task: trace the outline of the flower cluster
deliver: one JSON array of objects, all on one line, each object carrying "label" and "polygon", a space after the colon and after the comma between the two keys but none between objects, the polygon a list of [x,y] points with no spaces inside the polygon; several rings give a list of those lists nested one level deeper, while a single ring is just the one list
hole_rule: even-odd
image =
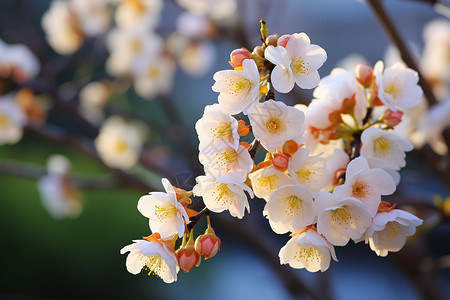
[{"label": "flower cluster", "polygon": [[[406,165],[405,152],[413,150],[413,146],[409,141],[395,134],[393,130],[401,121],[403,109],[412,107],[418,103],[422,95],[416,72],[399,64],[384,69],[381,60],[373,68],[359,64],[354,70],[334,69],[330,75],[320,79],[318,71],[327,58],[325,50],[312,43],[304,32],[280,36],[268,34],[268,29],[262,20],[261,32],[263,44],[251,52],[244,48],[234,50],[230,56],[230,64],[234,69],[220,71],[215,74],[212,89],[218,93],[218,103],[206,107],[202,117],[195,125],[199,140],[199,161],[204,167],[205,175],[198,176],[192,193],[202,198],[208,212],[220,213],[226,210],[234,217],[243,218],[246,210],[250,213],[250,206],[245,192],[267,201],[263,213],[275,233],[282,234],[289,233],[291,238],[279,253],[280,262],[295,268],[304,268],[311,272],[328,270],[331,259],[337,260],[334,246],[345,246],[351,239],[355,242],[365,241],[377,255],[383,256],[400,250],[423,220],[382,200],[382,196],[393,194],[400,179],[399,170]],[[200,263],[197,241],[194,246],[192,229],[202,213],[197,214],[187,208],[190,192],[177,192],[163,179],[166,193],[155,192],[141,198],[138,205],[139,212],[150,219],[150,229],[163,239],[170,239],[173,245],[178,238],[184,237],[180,249],[170,258],[158,252],[158,261],[177,258],[179,267],[189,270]],[[276,92],[289,93],[295,85],[305,89],[315,88],[310,105],[291,107],[275,99]],[[135,252],[145,256],[144,240],[124,249],[132,251],[126,263]],[[176,279],[176,268],[172,268],[171,278],[154,271],[167,282]],[[254,162],[256,153],[261,147],[266,157],[258,163]],[[242,141],[241,137],[251,135],[255,138],[251,144]],[[214,248],[211,240],[206,247]]]}]

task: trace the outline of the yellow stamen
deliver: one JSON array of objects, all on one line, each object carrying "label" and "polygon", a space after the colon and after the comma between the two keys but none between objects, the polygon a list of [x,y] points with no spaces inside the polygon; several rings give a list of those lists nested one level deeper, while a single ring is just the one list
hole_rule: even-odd
[{"label": "yellow stamen", "polygon": [[391,148],[391,146],[388,139],[384,137],[380,137],[374,140],[373,147],[374,153],[378,155],[379,156],[384,157],[387,155]]},{"label": "yellow stamen", "polygon": [[160,77],[161,72],[160,71],[157,67],[155,67],[151,68],[148,72],[148,77],[152,79],[156,79]]},{"label": "yellow stamen", "polygon": [[10,120],[8,116],[4,114],[0,114],[0,128],[7,128],[10,124]]},{"label": "yellow stamen", "polygon": [[116,143],[115,148],[118,153],[122,153],[126,151],[128,148],[128,147],[127,143],[122,140],[118,140]]},{"label": "yellow stamen", "polygon": [[300,258],[302,258],[307,262],[311,262],[313,261],[320,262],[322,258],[322,255],[320,251],[315,247],[305,248],[300,246],[297,250],[297,251],[294,257],[294,260],[300,261]]},{"label": "yellow stamen", "polygon": [[237,162],[238,160],[238,155],[236,151],[232,149],[230,149],[223,151],[221,156],[221,160],[227,164],[233,164]]},{"label": "yellow stamen", "polygon": [[172,217],[177,215],[178,211],[178,209],[172,204],[166,204],[164,205],[155,205],[155,215],[157,219],[161,222],[166,222]]},{"label": "yellow stamen", "polygon": [[130,47],[132,52],[134,53],[138,53],[142,50],[143,46],[141,41],[138,39],[133,39],[133,41],[131,43]]},{"label": "yellow stamen", "polygon": [[348,209],[344,207],[346,206],[339,208],[332,211],[332,221],[342,223],[348,223],[348,220],[351,219],[351,215],[348,210]]},{"label": "yellow stamen", "polygon": [[283,131],[285,127],[283,121],[276,117],[272,117],[266,122],[265,126],[268,131],[272,134],[279,134]]},{"label": "yellow stamen", "polygon": [[260,177],[257,180],[257,185],[260,186],[264,187],[267,190],[274,190],[278,188],[279,188],[278,180],[276,176],[274,175],[270,175],[272,176]]},{"label": "yellow stamen", "polygon": [[153,273],[158,276],[160,277],[160,274],[164,271],[165,267],[163,264],[163,260],[160,255],[156,255],[158,256],[154,256],[148,257],[148,258],[145,264],[144,269],[148,270],[148,275],[150,275]]},{"label": "yellow stamen", "polygon": [[302,181],[308,181],[310,180],[312,175],[316,173],[310,168],[307,168],[307,166],[304,166],[303,168],[296,172],[297,175],[299,180]]},{"label": "yellow stamen", "polygon": [[359,199],[361,198],[365,198],[367,195],[369,191],[369,187],[364,183],[366,182],[357,181],[352,187],[352,196]]},{"label": "yellow stamen", "polygon": [[226,141],[232,142],[233,140],[232,129],[230,125],[231,125],[231,122],[228,123],[224,122],[223,122],[212,131],[215,133],[214,136],[217,137],[223,138],[223,140],[228,140]]},{"label": "yellow stamen", "polygon": [[393,239],[398,235],[399,231],[399,224],[397,222],[393,222],[391,221],[386,224],[385,229],[389,236]]},{"label": "yellow stamen", "polygon": [[293,60],[290,65],[293,72],[300,74],[307,74],[309,70],[305,61],[301,58],[297,58],[295,61]]},{"label": "yellow stamen", "polygon": [[219,203],[220,202],[225,203],[230,202],[231,198],[230,196],[232,193],[227,184],[220,184],[219,186],[214,193],[216,201]]},{"label": "yellow stamen", "polygon": [[291,195],[293,196],[289,196],[283,199],[283,203],[286,209],[286,214],[292,216],[295,214],[300,214],[302,209],[302,200],[295,195]]},{"label": "yellow stamen", "polygon": [[235,82],[235,86],[234,93],[238,94],[239,93],[243,92],[248,93],[252,85],[249,79],[245,78],[241,78]]},{"label": "yellow stamen", "polygon": [[391,94],[394,99],[395,99],[399,96],[400,90],[396,84],[392,83],[391,84],[386,87],[385,86],[384,92],[388,94]]}]

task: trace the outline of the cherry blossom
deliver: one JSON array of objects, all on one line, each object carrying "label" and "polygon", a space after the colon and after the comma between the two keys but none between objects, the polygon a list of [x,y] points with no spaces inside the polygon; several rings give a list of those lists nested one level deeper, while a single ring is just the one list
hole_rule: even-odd
[{"label": "cherry blossom", "polygon": [[263,103],[259,103],[255,105],[253,110],[249,115],[250,122],[255,137],[259,140],[264,148],[269,151],[273,151],[282,146],[286,141],[300,137],[304,130],[304,114],[300,110],[290,107],[278,101],[269,100]]},{"label": "cherry blossom", "polygon": [[272,167],[263,168],[255,171],[249,174],[249,178],[251,182],[253,191],[256,197],[264,199],[268,201],[273,191],[285,185],[291,184],[295,184],[294,180],[290,178],[287,174],[276,169],[275,167],[271,166]]},{"label": "cherry blossom", "polygon": [[272,83],[275,89],[282,93],[286,93],[292,90],[295,83],[302,88],[309,89],[316,87],[319,83],[320,79],[319,74],[317,70],[323,65],[327,57],[325,50],[318,46],[310,43],[309,37],[304,32],[291,35],[285,47],[279,46],[278,47],[270,46],[266,48],[264,57],[277,66],[272,71]]},{"label": "cherry blossom", "polygon": [[279,234],[285,233],[289,231],[293,232],[297,232],[306,226],[313,224],[315,220],[315,215],[313,209],[313,201],[314,193],[303,185],[285,185],[273,191],[264,209],[264,213],[269,220],[273,231]]},{"label": "cherry blossom", "polygon": [[158,233],[150,237],[149,240],[134,240],[132,244],[123,247],[120,251],[121,254],[129,253],[126,260],[126,267],[129,272],[136,275],[141,272],[142,269],[147,269],[149,275],[153,273],[162,279],[166,283],[171,283],[177,280],[177,274],[179,269],[177,259],[173,250],[170,246],[166,245],[164,241],[160,237]]},{"label": "cherry blossom", "polygon": [[162,178],[162,182],[166,192],[165,193],[159,192],[152,192],[147,195],[145,195],[140,198],[137,206],[140,213],[149,219],[149,225],[152,232],[158,232],[162,238],[170,238],[177,234],[181,238],[185,231],[185,224],[189,222],[189,218],[183,205],[177,200],[177,196],[174,188],[166,178]]},{"label": "cherry blossom", "polygon": [[250,207],[246,196],[244,192],[245,190],[253,199],[253,192],[246,184],[229,181],[223,179],[225,178],[217,179],[209,175],[199,176],[196,178],[197,184],[194,188],[194,194],[198,196],[202,196],[206,207],[212,211],[218,213],[228,209],[231,215],[240,219],[244,216],[245,209],[250,213]]},{"label": "cherry blossom", "polygon": [[385,131],[381,129],[373,127],[371,127],[363,131],[361,138],[362,145],[361,150],[361,155],[367,159],[371,167],[388,168],[398,170],[406,165],[405,156],[405,151],[410,151],[413,149],[413,145],[407,140],[391,132]]},{"label": "cherry blossom", "polygon": [[256,65],[254,61],[250,59],[245,59],[242,64],[243,71],[231,70],[223,70],[215,73],[213,77],[216,82],[212,87],[215,92],[219,92],[218,101],[223,110],[233,115],[242,112],[247,115],[259,99],[259,84],[260,76]]},{"label": "cherry blossom", "polygon": [[316,272],[320,270],[322,272],[326,271],[329,267],[331,259],[332,257],[336,262],[337,260],[333,246],[313,229],[308,229],[300,234],[294,234],[285,246],[280,250],[279,255],[281,264],[288,264],[293,268],[300,269],[304,268],[310,272]]}]

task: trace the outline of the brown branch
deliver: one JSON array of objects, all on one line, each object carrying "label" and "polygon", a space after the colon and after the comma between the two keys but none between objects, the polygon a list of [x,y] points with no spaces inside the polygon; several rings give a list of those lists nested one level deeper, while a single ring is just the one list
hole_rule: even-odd
[{"label": "brown branch", "polygon": [[205,215],[209,215],[210,214],[210,210],[206,207],[204,207],[199,213],[191,217],[190,218],[190,223],[188,224],[187,225],[188,230],[190,231]]},{"label": "brown branch", "polygon": [[420,71],[411,53],[405,43],[398,30],[387,13],[381,1],[382,0],[368,0],[367,2],[371,8],[385,32],[391,41],[398,49],[400,53],[402,60],[406,63],[408,67],[414,70],[418,73],[419,77],[419,84],[421,87],[428,102],[429,106],[435,105],[437,102],[436,98],[430,86]]}]

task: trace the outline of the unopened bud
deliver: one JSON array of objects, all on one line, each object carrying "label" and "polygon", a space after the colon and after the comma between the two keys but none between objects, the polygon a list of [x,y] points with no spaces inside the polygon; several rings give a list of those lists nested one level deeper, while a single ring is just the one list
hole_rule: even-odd
[{"label": "unopened bud", "polygon": [[264,50],[262,46],[256,46],[253,50],[252,54],[260,57],[264,57]]},{"label": "unopened bud", "polygon": [[233,50],[230,54],[230,62],[229,60],[230,65],[234,68],[241,67],[242,65],[243,60],[252,58],[251,57],[251,54],[247,49],[243,48],[239,49],[237,49]]},{"label": "unopened bud", "polygon": [[291,36],[290,34],[285,34],[287,35],[282,35],[282,36],[278,38],[277,45],[277,46],[286,47],[286,45],[289,40]]},{"label": "unopened bud", "polygon": [[195,266],[196,266],[200,265],[201,259],[201,255],[195,251],[194,241],[190,238],[186,245],[185,246],[180,248],[176,251],[176,255],[178,262],[179,266],[184,272],[188,272]]},{"label": "unopened bud", "polygon": [[403,115],[403,112],[398,110],[397,111],[393,111],[388,109],[388,110],[385,111],[383,115],[383,122],[387,125],[392,128],[400,123]]},{"label": "unopened bud", "polygon": [[272,34],[274,35],[270,35],[266,38],[265,43],[268,46],[277,46],[277,41],[279,37],[278,34]]},{"label": "unopened bud", "polygon": [[283,171],[287,170],[289,162],[289,156],[283,153],[273,153],[271,157],[271,160],[274,167],[281,171]]},{"label": "unopened bud", "polygon": [[245,121],[241,120],[239,120],[238,123],[238,132],[239,136],[246,136],[250,131],[250,126],[245,124]]},{"label": "unopened bud", "polygon": [[356,80],[357,78],[358,82],[366,88],[368,88],[372,85],[373,77],[373,69],[368,66],[360,64],[358,64],[355,68]]},{"label": "unopened bud", "polygon": [[299,146],[296,142],[292,140],[288,140],[283,144],[282,151],[283,153],[288,155],[292,157],[297,151],[299,147]]},{"label": "unopened bud", "polygon": [[205,233],[197,237],[196,241],[195,242],[195,249],[197,252],[205,257],[205,259],[208,259],[216,255],[220,248],[221,243],[220,239],[216,236],[214,230],[210,227],[208,227],[205,232]]}]

